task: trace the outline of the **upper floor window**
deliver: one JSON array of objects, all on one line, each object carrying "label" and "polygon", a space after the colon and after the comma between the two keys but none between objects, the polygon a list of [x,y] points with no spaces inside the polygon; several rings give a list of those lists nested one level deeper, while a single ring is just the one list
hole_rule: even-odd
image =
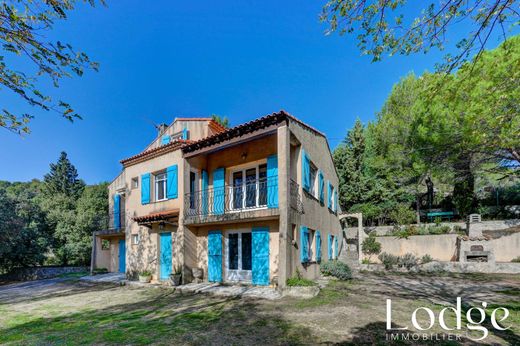
[{"label": "upper floor window", "polygon": [[318,188],[317,187],[318,183],[317,182],[317,178],[318,174],[317,173],[318,171],[315,165],[311,162],[310,165],[310,180],[309,193],[313,196],[317,198],[317,192]]},{"label": "upper floor window", "polygon": [[139,184],[139,178],[137,177],[135,177],[131,179],[131,188],[133,189],[138,188]]},{"label": "upper floor window", "polygon": [[308,229],[308,257],[309,261],[315,261],[316,259],[314,255],[315,255],[315,248],[314,250],[315,244],[315,230]]},{"label": "upper floor window", "polygon": [[334,211],[335,209],[335,202],[336,204],[335,197],[335,191],[336,191],[335,187],[331,185],[330,192],[329,197],[328,195],[329,201],[330,209]]},{"label": "upper floor window", "polygon": [[166,194],[167,178],[166,173],[160,173],[155,175],[155,200],[158,201],[166,200],[167,199]]},{"label": "upper floor window", "polygon": [[232,200],[231,205],[233,209],[237,209],[262,207],[267,205],[267,164],[261,164],[261,165],[247,169],[243,169],[235,171],[231,174]]}]

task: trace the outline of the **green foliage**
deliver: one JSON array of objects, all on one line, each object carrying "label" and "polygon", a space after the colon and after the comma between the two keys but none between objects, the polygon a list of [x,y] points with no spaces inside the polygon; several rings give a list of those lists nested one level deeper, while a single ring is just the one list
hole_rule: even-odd
[{"label": "green foliage", "polygon": [[[338,31],[342,35],[346,33],[355,35],[360,49],[364,54],[373,56],[373,61],[378,61],[386,54],[391,56],[395,54],[407,55],[420,52],[427,53],[433,48],[443,50],[449,36],[456,44],[457,53],[453,56],[448,53],[445,57],[445,61],[439,68],[449,71],[457,67],[473,53],[483,50],[489,38],[501,26],[504,31],[504,23],[519,24],[518,13],[514,3],[507,0],[477,2],[474,6],[469,6],[464,2],[452,0],[436,3],[424,3],[420,6],[413,6],[410,1],[400,0],[382,1],[328,0],[323,9],[321,20],[328,23],[330,32]],[[465,23],[466,30],[455,30],[455,24]]]},{"label": "green foliage", "polygon": [[141,271],[137,274],[140,276],[148,277],[152,276],[152,274],[150,270],[145,270]]},{"label": "green foliage", "polygon": [[421,260],[421,264],[424,264],[429,263],[433,261],[433,258],[428,254],[426,254],[422,256]]},{"label": "green foliage", "polygon": [[399,259],[398,256],[397,256],[384,252],[380,254],[379,254],[378,258],[384,266],[386,270],[390,270],[393,269],[394,266],[398,264]]},{"label": "green foliage", "polygon": [[363,242],[362,243],[362,251],[364,254],[369,256],[369,259],[372,255],[376,255],[380,253],[381,249],[381,243],[379,243],[376,239],[374,234],[372,232],[369,237],[365,238]]},{"label": "green foliage", "polygon": [[[73,12],[78,1],[72,0],[40,1],[18,0],[1,3],[0,10],[1,21],[0,40],[4,52],[9,59],[0,56],[0,84],[20,97],[30,105],[35,106],[42,110],[55,112],[69,121],[81,119],[80,115],[73,110],[69,104],[61,100],[54,101],[48,94],[43,94],[37,86],[39,81],[51,81],[54,87],[58,87],[60,81],[64,78],[74,76],[82,76],[85,69],[98,70],[98,64],[92,61],[85,53],[74,50],[71,45],[59,41],[55,42],[48,42],[44,34],[52,30],[55,23],[66,19],[68,13]],[[28,114],[17,115],[4,108],[0,113],[0,126],[16,133],[29,133],[29,122],[34,117]],[[26,71],[20,71],[11,65],[25,66]],[[89,5],[94,6],[96,0],[88,0]]]},{"label": "green foliage", "polygon": [[308,279],[302,278],[293,277],[287,279],[287,286],[291,287],[304,286],[316,286],[316,283],[313,281]]},{"label": "green foliage", "polygon": [[341,280],[348,280],[352,278],[352,274],[351,270],[348,265],[340,261],[336,260],[328,261],[320,263],[320,270],[324,275],[333,276]]},{"label": "green foliage", "polygon": [[415,221],[416,219],[416,213],[412,210],[410,209],[408,205],[404,204],[398,204],[395,209],[393,209],[390,213],[389,217],[398,225],[406,225],[411,223]]},{"label": "green foliage", "polygon": [[401,256],[398,257],[398,266],[406,268],[407,270],[411,270],[410,269],[418,264],[418,259],[414,255],[410,253],[406,253],[405,255]]},{"label": "green foliage", "polygon": [[212,115],[212,119],[218,123],[225,128],[229,128],[230,126],[229,120],[228,117],[224,116],[222,117],[218,115],[214,114]]},{"label": "green foliage", "polygon": [[516,263],[520,263],[520,256],[517,257],[511,260],[511,262]]}]

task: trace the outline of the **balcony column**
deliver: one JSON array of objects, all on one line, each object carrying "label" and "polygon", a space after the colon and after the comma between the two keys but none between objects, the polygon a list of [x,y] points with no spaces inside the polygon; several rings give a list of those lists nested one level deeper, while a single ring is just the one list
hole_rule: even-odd
[{"label": "balcony column", "polygon": [[290,132],[288,126],[285,125],[278,128],[277,133],[278,172],[278,183],[279,205],[280,216],[279,219],[279,253],[278,276],[278,284],[280,288],[285,287],[287,278],[291,271],[291,243],[289,236],[292,229],[290,221],[290,188],[289,184],[290,164]]}]

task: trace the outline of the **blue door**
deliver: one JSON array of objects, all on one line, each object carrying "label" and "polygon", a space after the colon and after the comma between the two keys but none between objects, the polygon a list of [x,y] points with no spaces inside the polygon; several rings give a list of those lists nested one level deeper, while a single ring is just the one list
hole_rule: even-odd
[{"label": "blue door", "polygon": [[222,282],[222,235],[221,231],[210,231],[208,235],[208,280],[211,282]]},{"label": "blue door", "polygon": [[269,285],[269,229],[266,227],[255,227],[252,231],[252,283],[258,285]]},{"label": "blue door", "polygon": [[160,233],[160,280],[168,280],[172,270],[172,238],[171,233]]},{"label": "blue door", "polygon": [[119,272],[124,273],[126,272],[126,248],[125,239],[121,239],[120,241],[119,239]]}]

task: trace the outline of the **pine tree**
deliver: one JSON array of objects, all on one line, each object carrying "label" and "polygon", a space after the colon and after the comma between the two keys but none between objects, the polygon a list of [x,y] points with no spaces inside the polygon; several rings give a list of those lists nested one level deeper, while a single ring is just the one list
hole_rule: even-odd
[{"label": "pine tree", "polygon": [[50,163],[50,172],[44,176],[44,191],[47,195],[64,194],[76,198],[80,196],[86,184],[82,180],[78,178],[78,174],[76,169],[72,163],[68,159],[66,152],[61,152],[60,156],[56,164]]}]

